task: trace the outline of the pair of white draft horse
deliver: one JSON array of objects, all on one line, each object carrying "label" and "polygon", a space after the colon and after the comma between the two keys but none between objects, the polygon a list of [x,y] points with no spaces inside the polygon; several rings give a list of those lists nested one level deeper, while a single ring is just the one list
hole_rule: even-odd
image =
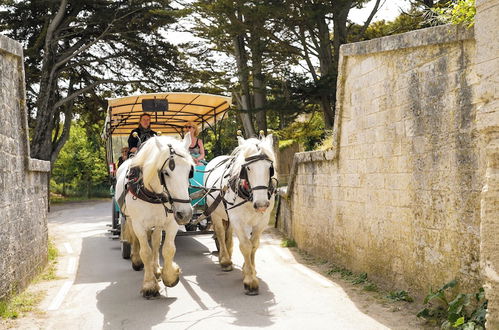
[{"label": "pair of white draft horse", "polygon": [[[124,230],[124,238],[132,244],[131,262],[134,270],[144,269],[144,278],[141,292],[146,299],[159,295],[158,279],[161,278],[165,286],[172,287],[178,283],[181,270],[173,260],[176,250],[174,241],[179,225],[188,223],[192,216],[192,207],[189,202],[188,185],[194,162],[187,151],[192,139],[188,133],[182,141],[170,137],[162,136],[149,139],[142,147],[136,156],[122,164],[117,172],[116,197],[126,193],[122,211],[127,220]],[[235,230],[240,243],[240,249],[244,257],[243,278],[245,293],[249,295],[258,295],[258,281],[255,268],[255,253],[259,245],[260,237],[268,222],[274,203],[273,199],[274,189],[272,182],[275,158],[273,147],[272,134],[266,137],[245,139],[238,137],[239,145],[230,156],[221,156],[214,159],[207,165],[204,186],[211,191],[207,199],[208,208],[214,203],[218,205],[211,215],[219,246],[219,260],[223,271],[229,271],[233,269],[231,258],[233,246],[232,235]],[[143,183],[142,190],[146,190],[148,195],[161,196],[161,202],[155,204],[137,198],[137,193],[128,192],[127,177],[132,169],[141,169],[139,178]],[[160,268],[159,253],[163,230],[165,235],[162,251],[164,263]]]}]

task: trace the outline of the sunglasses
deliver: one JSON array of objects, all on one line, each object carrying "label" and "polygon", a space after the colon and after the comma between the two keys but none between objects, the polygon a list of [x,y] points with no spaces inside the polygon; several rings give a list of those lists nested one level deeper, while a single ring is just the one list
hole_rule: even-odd
[{"label": "sunglasses", "polygon": [[194,126],[186,126],[184,127],[189,129],[193,127]]}]

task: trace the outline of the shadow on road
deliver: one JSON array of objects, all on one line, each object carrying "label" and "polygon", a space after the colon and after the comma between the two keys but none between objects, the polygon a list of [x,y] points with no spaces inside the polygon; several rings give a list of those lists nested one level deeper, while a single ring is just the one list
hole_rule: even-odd
[{"label": "shadow on road", "polygon": [[[275,305],[274,294],[270,291],[266,282],[260,277],[259,296],[246,296],[243,289],[242,272],[238,267],[230,272],[222,272],[218,262],[218,257],[210,252],[215,250],[215,245],[209,236],[205,235],[196,237],[182,236],[176,238],[177,254],[177,263],[181,266],[183,274],[181,282],[189,293],[198,304],[200,308],[207,308],[196,294],[193,287],[197,286],[206,293],[234,319],[232,324],[236,326],[257,327],[266,327],[274,324],[269,308]],[[238,249],[238,245],[234,244],[234,249]],[[207,243],[206,245],[199,241]]]},{"label": "shadow on road", "polygon": [[109,283],[104,289],[97,292],[96,297],[98,310],[103,314],[104,318],[102,329],[150,329],[154,326],[165,321],[169,309],[169,305],[175,302],[176,298],[170,298],[163,295],[154,300],[145,300],[139,293],[144,272],[136,272],[131,269],[130,262],[121,258],[120,251],[115,248],[120,245],[118,241],[111,240],[105,235],[88,237],[83,239],[79,265],[75,285],[89,283]]},{"label": "shadow on road", "polygon": [[[269,308],[275,304],[273,293],[269,291],[268,285],[260,277],[260,294],[256,296],[244,296],[241,270],[236,268],[231,272],[222,272],[218,264],[218,258],[212,254],[208,247],[194,237],[176,237],[177,252],[175,259],[182,269],[182,274],[179,286],[183,286],[186,292],[183,297],[170,297],[171,291],[162,285],[161,296],[156,299],[146,300],[140,294],[143,275],[143,271],[133,271],[129,260],[122,259],[119,248],[120,242],[101,234],[83,238],[77,277],[74,284],[109,283],[105,288],[97,292],[96,296],[98,309],[104,316],[102,329],[150,329],[156,325],[167,322],[181,322],[168,314],[174,302],[182,304],[179,300],[189,295],[197,305],[188,309],[191,311],[214,310],[207,318],[212,318],[214,313],[225,321],[231,320],[233,326],[265,327],[273,324]],[[206,314],[195,314],[188,323],[202,323]],[[202,290],[213,299],[208,307],[198,293],[202,294]],[[211,240],[204,234],[204,241]]]}]

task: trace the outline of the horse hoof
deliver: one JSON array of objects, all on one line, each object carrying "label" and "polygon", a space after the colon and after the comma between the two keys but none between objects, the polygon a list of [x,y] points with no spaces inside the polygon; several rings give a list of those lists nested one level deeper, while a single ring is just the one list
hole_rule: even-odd
[{"label": "horse hoof", "polygon": [[144,298],[149,299],[159,296],[159,291],[155,290],[142,290],[142,294]]},{"label": "horse hoof", "polygon": [[143,263],[142,263],[138,265],[137,265],[133,263],[132,262],[132,266],[133,270],[137,271],[141,271],[143,269],[144,265]]},{"label": "horse hoof", "polygon": [[164,280],[163,282],[165,286],[169,287],[173,287],[177,285],[179,283],[180,277],[177,277],[176,281],[170,284],[167,284]]},{"label": "horse hoof", "polygon": [[231,262],[230,264],[221,264],[221,270],[225,272],[228,272],[233,270],[233,266]]},{"label": "horse hoof", "polygon": [[245,294],[251,296],[257,295],[259,294],[259,290],[258,287],[253,287],[253,288],[246,284],[244,284]]}]

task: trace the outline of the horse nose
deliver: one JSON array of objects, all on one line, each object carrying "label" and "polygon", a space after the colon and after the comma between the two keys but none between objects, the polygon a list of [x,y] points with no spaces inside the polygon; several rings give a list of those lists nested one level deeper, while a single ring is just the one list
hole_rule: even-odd
[{"label": "horse nose", "polygon": [[192,210],[188,210],[190,211],[175,211],[174,215],[175,219],[179,225],[183,225],[188,223],[191,220],[192,216]]},{"label": "horse nose", "polygon": [[254,202],[253,207],[254,205],[255,210],[260,211],[258,212],[263,212],[269,207],[270,203],[269,201],[265,201],[263,202]]}]

